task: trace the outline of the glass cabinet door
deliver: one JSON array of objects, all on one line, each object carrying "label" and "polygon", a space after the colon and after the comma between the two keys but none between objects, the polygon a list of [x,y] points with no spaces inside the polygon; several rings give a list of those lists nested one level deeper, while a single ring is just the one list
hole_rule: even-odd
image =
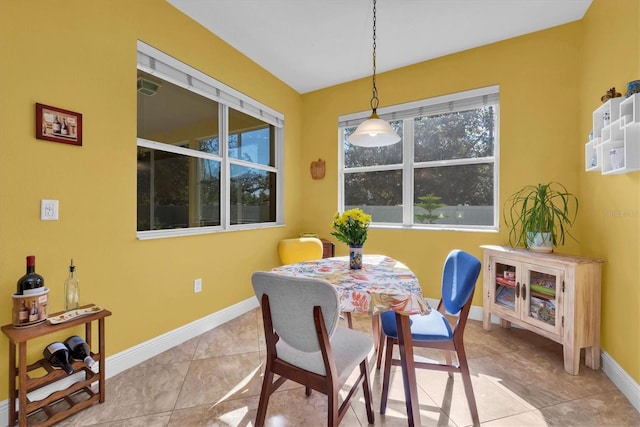
[{"label": "glass cabinet door", "polygon": [[503,310],[512,315],[518,311],[519,307],[519,301],[520,293],[518,280],[517,276],[518,270],[515,264],[495,257],[493,265],[493,270],[494,274],[493,281],[494,286],[492,296],[494,307],[499,311]]},{"label": "glass cabinet door", "polygon": [[524,303],[521,315],[521,319],[529,323],[553,333],[560,334],[562,325],[561,300],[562,296],[563,276],[562,271],[529,264],[523,264],[523,269],[524,276],[522,282],[522,299]]}]

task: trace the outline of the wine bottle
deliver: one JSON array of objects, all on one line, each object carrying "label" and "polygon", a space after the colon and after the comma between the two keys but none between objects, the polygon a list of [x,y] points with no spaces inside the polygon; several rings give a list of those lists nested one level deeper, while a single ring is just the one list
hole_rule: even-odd
[{"label": "wine bottle", "polygon": [[83,339],[76,335],[74,335],[66,339],[64,343],[67,348],[69,349],[71,357],[76,360],[82,360],[88,368],[92,368],[96,361],[91,357],[90,353],[90,349],[87,343]]},{"label": "wine bottle", "polygon": [[21,324],[28,323],[29,321],[30,310],[26,307],[24,299],[23,301],[22,299],[19,314],[19,323]]},{"label": "wine bottle", "polygon": [[68,128],[66,122],[66,118],[63,118],[63,120],[61,124],[61,128],[60,131],[62,135],[68,135]]},{"label": "wine bottle", "polygon": [[76,276],[75,270],[75,266],[73,264],[73,259],[71,259],[69,270],[69,275],[65,282],[65,311],[75,310],[79,308],[79,280]]},{"label": "wine bottle", "polygon": [[61,124],[57,115],[56,115],[52,126],[52,130],[54,134],[60,134],[61,126]]},{"label": "wine bottle", "polygon": [[31,300],[31,309],[29,313],[28,320],[29,323],[37,321],[39,318],[39,311],[36,305],[36,303],[34,299],[32,302]]},{"label": "wine bottle", "polygon": [[43,352],[44,357],[52,366],[62,368],[67,374],[71,374],[75,371],[72,366],[68,348],[63,343],[57,342],[53,342],[46,347]]},{"label": "wine bottle", "polygon": [[44,278],[35,272],[35,256],[31,255],[26,257],[26,274],[19,279],[17,283],[17,294],[22,295],[34,295],[39,293],[43,290],[44,284]]}]

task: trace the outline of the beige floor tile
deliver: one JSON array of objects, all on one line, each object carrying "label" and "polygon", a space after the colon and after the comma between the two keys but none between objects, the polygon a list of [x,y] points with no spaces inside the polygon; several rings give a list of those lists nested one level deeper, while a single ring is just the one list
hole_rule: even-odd
[{"label": "beige floor tile", "polygon": [[159,354],[137,365],[136,369],[149,366],[158,365],[170,364],[182,362],[189,362],[193,359],[200,337],[196,337]]},{"label": "beige floor tile", "polygon": [[[252,426],[254,425],[259,399],[258,395],[250,397],[234,399],[220,402],[221,403],[210,404],[175,410],[167,426],[172,427],[186,427],[225,426]],[[304,390],[300,390],[304,395]]]},{"label": "beige floor tile", "polygon": [[259,351],[258,340],[258,334],[257,311],[253,310],[214,329],[201,335],[195,352],[194,359],[203,359],[220,356],[246,353]]},{"label": "beige floor tile", "polygon": [[[106,403],[95,405],[61,422],[59,426],[148,427],[254,426],[262,381],[265,346],[261,311],[252,311],[142,363],[106,381]],[[572,376],[563,371],[562,346],[528,331],[517,328],[504,329],[494,324],[491,332],[483,331],[481,322],[469,321],[465,335],[465,341],[480,420],[483,426],[640,426],[640,415],[602,371],[593,371],[581,364],[579,376]],[[471,420],[460,376],[456,373],[451,381],[445,372],[417,369],[417,377],[422,426],[468,426]],[[267,415],[267,427],[326,426],[327,398],[316,391],[308,398],[299,384],[288,381],[272,396]],[[400,368],[394,366],[386,415],[379,414],[383,371],[375,369],[376,354],[373,350],[369,356],[375,426],[407,426],[407,416]],[[341,426],[346,427],[368,426],[363,395],[360,388]],[[371,316],[352,315],[355,330],[371,333]],[[417,357],[444,361],[443,351],[416,349]]]},{"label": "beige floor tile", "polygon": [[547,423],[551,426],[602,426],[640,426],[640,414],[634,409],[626,398],[618,391],[613,391],[586,397],[576,400],[561,403],[546,408],[542,408],[540,412]]},{"label": "beige floor tile", "polygon": [[522,413],[481,423],[482,427],[551,427],[536,411],[530,411]]},{"label": "beige floor tile", "polygon": [[174,364],[154,365],[140,368],[136,367],[127,370],[106,381],[106,402],[94,405],[62,422],[60,426],[86,426],[163,413],[173,410],[188,369],[191,362],[182,362]]},{"label": "beige floor tile", "polygon": [[170,411],[165,413],[157,414],[139,417],[104,423],[96,424],[95,427],[163,427],[167,426],[172,414]]},{"label": "beige floor tile", "polygon": [[[451,379],[446,372],[420,369],[416,373],[418,384],[453,422],[459,426],[472,424],[470,411],[463,384],[461,375],[456,373]],[[495,383],[483,376],[471,375],[472,384],[475,398],[478,409],[478,415],[480,422],[493,419],[510,416],[528,411],[533,408],[503,390]],[[396,375],[401,375],[400,371]]]},{"label": "beige floor tile", "polygon": [[175,406],[176,409],[216,403],[220,401],[241,397],[254,396],[260,395],[262,362],[258,352],[248,353],[200,359],[192,361]]}]

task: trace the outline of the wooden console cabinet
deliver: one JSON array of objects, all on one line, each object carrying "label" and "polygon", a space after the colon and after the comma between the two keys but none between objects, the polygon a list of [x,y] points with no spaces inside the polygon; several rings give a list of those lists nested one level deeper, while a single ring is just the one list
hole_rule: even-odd
[{"label": "wooden console cabinet", "polygon": [[[71,415],[97,402],[105,402],[105,359],[104,352],[105,338],[104,319],[112,314],[103,308],[101,311],[72,319],[63,323],[51,324],[47,321],[35,326],[24,328],[19,328],[9,325],[2,326],[1,330],[9,339],[9,427],[17,424],[21,427],[29,425],[50,426]],[[99,372],[95,373],[81,361],[73,361],[74,373],[84,372],[84,377],[71,385],[66,389],[57,391],[38,401],[31,401],[26,394],[68,377],[63,370],[53,368],[45,359],[41,359],[31,365],[27,365],[27,344],[29,340],[80,325],[85,325],[85,340],[92,349],[91,325],[93,321],[98,321],[98,353],[92,353],[92,357],[99,364]],[[28,416],[40,410],[46,415],[46,420],[36,424],[28,424]],[[45,376],[33,377],[28,374],[36,370],[45,371]],[[98,391],[92,391],[91,384],[98,382]],[[77,397],[82,393],[89,397],[82,399]],[[66,409],[53,408],[59,402],[65,401],[58,406]],[[16,409],[16,400],[20,404]],[[51,317],[63,313],[55,313]]]},{"label": "wooden console cabinet", "polygon": [[585,364],[593,370],[600,369],[600,327],[601,271],[602,259],[551,253],[542,253],[502,246],[488,246],[483,246],[483,326],[486,331],[491,331],[491,315],[499,317],[504,328],[513,323],[563,345],[564,370],[573,375],[578,375],[581,351],[585,347]]}]

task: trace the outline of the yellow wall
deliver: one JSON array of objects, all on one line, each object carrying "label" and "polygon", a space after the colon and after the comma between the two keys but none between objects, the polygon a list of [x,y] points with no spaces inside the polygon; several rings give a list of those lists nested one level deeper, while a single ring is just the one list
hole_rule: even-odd
[{"label": "yellow wall", "polygon": [[[0,325],[11,323],[11,298],[17,279],[25,273],[25,256],[36,254],[36,271],[45,276],[52,311],[63,310],[63,286],[70,257],[74,258],[81,283],[81,303],[98,303],[114,312],[107,320],[107,353],[111,355],[251,297],[250,273],[277,265],[276,242],[299,231],[298,217],[300,194],[297,160],[300,156],[301,96],[163,0],[110,0],[106,2],[67,0],[52,2],[29,0],[17,2],[1,0],[0,27],[0,136],[0,316]],[[136,241],[136,41],[140,39],[286,115],[285,149],[285,182],[287,227],[145,241]],[[83,113],[83,147],[38,140],[34,136],[36,102]],[[60,220],[56,222],[39,220],[40,199],[60,200]],[[0,384],[7,384],[8,340],[0,337]],[[52,337],[28,346],[33,361]],[[193,294],[193,279],[203,278],[203,293]],[[0,401],[8,397],[6,387],[0,387]]]},{"label": "yellow wall", "polygon": [[[0,253],[0,325],[11,322],[11,298],[17,280],[24,272],[24,256],[37,255],[37,271],[45,276],[53,312],[63,308],[63,284],[69,259],[73,256],[81,282],[81,301],[98,303],[114,313],[107,321],[107,353],[111,355],[250,297],[249,274],[277,264],[276,241],[305,230],[329,236],[329,223],[337,205],[337,116],[369,108],[370,79],[363,79],[301,96],[162,0],[108,1],[63,0],[56,2],[2,0],[0,23]],[[637,327],[638,283],[639,172],[612,178],[583,172],[584,147],[592,110],[599,105],[599,97],[609,86],[623,87],[624,82],[640,77],[638,24],[640,17],[636,0],[595,0],[585,20],[382,74],[377,81],[383,106],[494,84],[501,84],[500,201],[524,183],[558,180],[579,193],[582,206],[577,227],[581,245],[571,242],[562,251],[607,258],[604,274],[602,346],[638,383],[640,379],[638,338]],[[136,197],[135,177],[136,127],[136,39],[140,39],[285,114],[285,195],[287,227],[145,241],[135,239]],[[506,232],[486,233],[389,230],[371,230],[367,252],[383,252],[403,260],[418,274],[428,298],[437,296],[441,261],[451,247],[462,247],[480,256],[478,245],[506,243]],[[34,104],[38,102],[84,113],[84,145],[80,147],[34,139]],[[39,221],[39,200],[60,199],[60,221]],[[311,160],[327,159],[327,178],[315,182],[308,173]],[[203,278],[203,293],[192,294],[193,278]],[[604,216],[604,210],[632,211],[629,217]],[[0,339],[0,356],[4,362],[8,349],[7,339]],[[29,346],[34,360],[47,341]],[[6,369],[0,369],[0,384],[7,384]],[[6,388],[0,386],[0,400],[7,398]],[[337,254],[347,253],[338,243]],[[479,294],[473,304],[482,305]]]},{"label": "yellow wall", "polygon": [[[640,312],[640,202],[640,172],[606,177],[596,173],[586,173],[582,167],[579,176],[581,209],[582,249],[585,254],[596,254],[607,259],[603,269],[601,340],[603,349],[615,359],[636,382],[640,382]],[[640,3],[636,0],[596,0],[591,6],[584,18],[582,79],[580,87],[581,103],[578,142],[585,143],[591,127],[592,111],[601,105],[600,98],[608,88],[613,87],[624,95],[627,81],[640,79]]]},{"label": "yellow wall", "polygon": [[[575,232],[581,244],[570,241],[557,251],[605,258],[602,311],[602,346],[636,381],[640,380],[640,337],[637,331],[639,298],[639,227],[640,221],[638,172],[614,177],[584,173],[584,146],[591,127],[592,110],[600,105],[599,97],[612,85],[622,89],[627,81],[640,78],[639,9],[637,0],[595,0],[584,21],[580,21],[418,64],[378,75],[377,82],[382,107],[495,84],[500,84],[500,207],[508,196],[523,185],[556,180],[579,196],[581,205]],[[307,196],[304,206],[305,227],[328,237],[330,217],[336,210],[338,196],[336,123],[339,115],[368,110],[371,80],[367,78],[303,95],[303,108],[305,144],[302,163],[306,165],[319,157],[327,160],[327,178],[315,182],[305,175],[304,192]],[[364,251],[371,253],[385,253],[402,260],[418,274],[426,297],[439,297],[441,263],[450,249],[459,247],[481,256],[480,244],[507,244],[508,232],[501,223],[500,233],[388,230],[371,230]],[[631,213],[623,217],[605,216],[610,210]],[[474,305],[482,306],[481,292],[475,292]],[[337,254],[346,254],[345,246],[337,243]]]},{"label": "yellow wall", "polygon": [[[500,201],[524,184],[558,180],[576,193],[578,189],[578,168],[583,155],[579,144],[575,141],[578,127],[580,41],[581,23],[572,24],[444,57],[379,75],[377,85],[383,106],[391,105],[496,84],[500,85]],[[304,151],[306,161],[321,157],[327,160],[327,177],[321,181],[306,180],[305,194],[313,194],[305,205],[307,229],[321,230],[327,236],[330,232],[329,221],[337,206],[337,133],[335,124],[339,115],[366,109],[369,101],[371,80],[368,78],[303,95],[304,134],[308,135]],[[427,297],[439,297],[441,268],[445,255],[454,247],[461,247],[481,257],[480,244],[507,243],[507,232],[493,233],[434,231],[378,230],[372,229],[365,247],[367,252],[383,252],[403,260],[417,273]],[[477,292],[474,298],[474,305],[482,306],[481,294]],[[337,252],[346,253],[345,245],[337,244]],[[575,243],[569,242],[570,250],[579,251]]]}]

